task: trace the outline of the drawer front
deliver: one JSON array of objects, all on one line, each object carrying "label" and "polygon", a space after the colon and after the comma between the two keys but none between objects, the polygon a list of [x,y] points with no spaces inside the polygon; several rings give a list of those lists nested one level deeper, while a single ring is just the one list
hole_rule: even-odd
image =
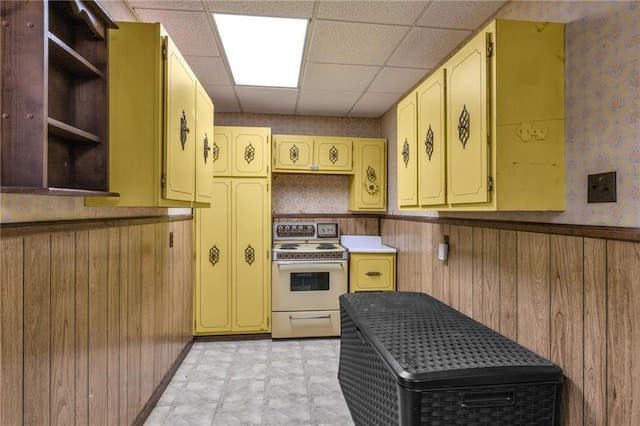
[{"label": "drawer front", "polygon": [[365,291],[393,291],[395,288],[395,255],[363,255],[351,254],[351,281],[350,292]]}]

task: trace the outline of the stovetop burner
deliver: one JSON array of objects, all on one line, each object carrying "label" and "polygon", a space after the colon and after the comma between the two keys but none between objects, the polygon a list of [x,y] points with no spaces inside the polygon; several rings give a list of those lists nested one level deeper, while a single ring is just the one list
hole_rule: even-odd
[{"label": "stovetop burner", "polygon": [[338,248],[335,244],[327,243],[320,243],[316,248],[316,249],[323,250],[329,250]]},{"label": "stovetop burner", "polygon": [[298,248],[299,246],[299,244],[295,243],[287,243],[279,245],[279,248],[285,250],[294,250]]}]

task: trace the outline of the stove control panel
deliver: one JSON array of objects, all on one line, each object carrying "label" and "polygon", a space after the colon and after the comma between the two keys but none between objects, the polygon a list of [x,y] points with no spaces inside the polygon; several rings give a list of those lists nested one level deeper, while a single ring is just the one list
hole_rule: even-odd
[{"label": "stove control panel", "polygon": [[339,238],[339,232],[338,223],[317,223],[317,238],[332,238],[334,239]]},{"label": "stove control panel", "polygon": [[302,240],[329,239],[339,239],[339,227],[338,223],[295,223],[274,223],[274,240],[298,239]]},{"label": "stove control panel", "polygon": [[274,239],[312,239],[316,238],[316,225],[311,223],[278,223],[274,225]]}]

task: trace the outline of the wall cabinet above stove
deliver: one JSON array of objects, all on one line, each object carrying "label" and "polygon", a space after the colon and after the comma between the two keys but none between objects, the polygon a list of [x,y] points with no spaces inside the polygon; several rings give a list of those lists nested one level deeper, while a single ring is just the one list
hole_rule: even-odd
[{"label": "wall cabinet above stove", "polygon": [[211,154],[213,161],[213,176],[238,177],[268,177],[270,164],[271,152],[269,142],[271,138],[271,129],[258,127],[238,127],[216,126],[214,130],[214,139]]},{"label": "wall cabinet above stove", "polygon": [[85,204],[92,206],[190,207],[197,205],[208,205],[211,201],[211,183],[209,178],[213,175],[212,153],[214,108],[209,97],[169,36],[160,24],[122,22],[118,31],[109,31],[109,71],[111,79],[109,94],[110,118],[110,154],[109,159],[110,187],[121,194],[119,198],[85,198]]},{"label": "wall cabinet above stove", "polygon": [[564,165],[564,28],[563,24],[503,20],[499,19],[489,24],[416,89],[398,104],[397,164],[398,178],[398,204],[400,208],[446,210],[563,210],[565,202]]},{"label": "wall cabinet above stove", "polygon": [[345,137],[313,136],[297,135],[274,135],[273,152],[273,172],[299,173],[353,174],[353,138]]}]

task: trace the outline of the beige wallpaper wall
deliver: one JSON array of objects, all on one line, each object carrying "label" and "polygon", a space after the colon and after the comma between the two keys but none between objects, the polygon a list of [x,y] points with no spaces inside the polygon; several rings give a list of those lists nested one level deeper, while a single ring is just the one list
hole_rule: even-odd
[{"label": "beige wallpaper wall", "polygon": [[[515,1],[508,4],[499,12],[498,17],[511,19],[552,21],[565,23],[566,69],[565,95],[566,103],[566,211],[559,213],[441,213],[442,216],[455,217],[631,227],[640,227],[640,30],[640,1]],[[617,203],[587,204],[587,174],[608,172],[617,171]],[[385,113],[381,125],[382,136],[389,139],[389,204],[391,213],[397,213],[396,154],[396,125],[395,108]],[[437,213],[422,212],[423,216]]]}]

